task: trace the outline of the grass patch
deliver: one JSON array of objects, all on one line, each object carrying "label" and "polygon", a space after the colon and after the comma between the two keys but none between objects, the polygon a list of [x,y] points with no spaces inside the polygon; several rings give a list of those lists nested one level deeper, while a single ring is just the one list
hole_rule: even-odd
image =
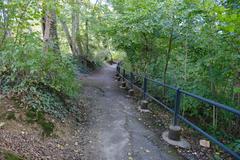
[{"label": "grass patch", "polygon": [[11,111],[7,113],[6,119],[9,120],[16,120],[16,117],[14,112],[12,111]]},{"label": "grass patch", "polygon": [[45,119],[44,112],[35,110],[33,109],[26,111],[27,121],[29,123],[36,123],[40,125],[42,129],[42,134],[45,138],[46,135],[47,137],[51,136],[54,130],[54,126],[55,127],[53,123],[48,121],[48,120]]},{"label": "grass patch", "polygon": [[52,122],[48,122],[44,121],[40,123],[41,126],[43,131],[42,135],[44,136],[48,136],[47,137],[52,135],[54,128],[54,124]]},{"label": "grass patch", "polygon": [[3,157],[4,159],[5,160],[25,160],[23,158],[15,154],[8,151],[3,151],[5,150],[1,151],[0,152],[0,158]]}]

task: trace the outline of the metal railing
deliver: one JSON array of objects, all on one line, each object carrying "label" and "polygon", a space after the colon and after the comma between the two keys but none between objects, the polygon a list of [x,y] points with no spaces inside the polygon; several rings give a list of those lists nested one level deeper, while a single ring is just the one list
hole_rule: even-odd
[{"label": "metal railing", "polygon": [[[179,121],[179,120],[183,122],[191,127],[200,133],[208,139],[213,143],[217,145],[224,151],[228,153],[235,158],[235,159],[240,160],[240,154],[235,152],[211,135],[206,132],[196,125],[178,113],[180,113],[181,96],[184,95],[190,97],[191,97],[200,101],[214,106],[218,108],[234,114],[237,118],[240,118],[240,110],[235,109],[229,106],[224,105],[214,101],[185,91],[180,88],[176,87],[151,79],[146,76],[139,74],[134,74],[133,72],[129,71],[128,71],[129,74],[126,73],[127,71],[123,68],[118,65],[117,66],[117,72],[123,80],[125,80],[129,82],[131,88],[135,87],[143,93],[143,98],[146,99],[147,97],[159,104],[173,114],[173,125],[177,125]],[[150,81],[155,84],[169,89],[175,91],[175,105],[173,109],[169,107],[163,102],[159,100],[150,94],[147,89],[148,84]],[[135,77],[142,79],[142,81],[141,86],[134,84],[134,81]]]}]

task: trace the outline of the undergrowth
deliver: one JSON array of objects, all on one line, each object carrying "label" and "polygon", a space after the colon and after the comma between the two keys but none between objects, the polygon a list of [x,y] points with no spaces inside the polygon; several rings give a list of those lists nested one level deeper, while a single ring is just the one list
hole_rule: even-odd
[{"label": "undergrowth", "polygon": [[53,123],[45,119],[45,117],[44,112],[35,110],[36,109],[31,109],[26,112],[27,122],[30,123],[36,123],[40,125],[42,129],[42,136],[47,136],[47,137],[52,135],[54,128],[55,127]]},{"label": "undergrowth", "polygon": [[2,155],[3,156],[5,160],[22,160],[24,159],[15,154],[8,151],[2,150],[0,150],[0,157]]},{"label": "undergrowth", "polygon": [[[26,109],[32,109],[45,112],[55,116],[56,117],[62,119],[64,118],[69,109],[69,105],[68,101],[75,98],[78,93],[80,85],[76,78],[74,71],[74,66],[69,56],[51,53],[44,53],[42,47],[42,43],[37,35],[31,34],[33,35],[25,35],[25,43],[17,45],[10,41],[6,46],[6,47],[0,50],[0,91],[15,101],[17,105]],[[42,124],[45,126],[47,124]]]}]

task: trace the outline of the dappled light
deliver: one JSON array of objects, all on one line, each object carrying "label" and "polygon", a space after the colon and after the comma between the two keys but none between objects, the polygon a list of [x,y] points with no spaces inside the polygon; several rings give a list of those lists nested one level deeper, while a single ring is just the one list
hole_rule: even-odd
[{"label": "dappled light", "polygon": [[201,160],[227,160],[240,159],[240,22],[240,1],[233,0],[57,0],[0,0],[0,160],[50,159],[65,160],[172,160],[192,159]]}]

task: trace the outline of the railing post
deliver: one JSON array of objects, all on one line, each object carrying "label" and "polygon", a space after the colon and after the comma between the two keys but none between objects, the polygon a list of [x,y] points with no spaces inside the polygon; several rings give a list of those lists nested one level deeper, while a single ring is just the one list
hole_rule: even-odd
[{"label": "railing post", "polygon": [[133,72],[130,72],[130,88],[128,92],[129,97],[130,96],[134,96],[134,91],[133,86],[134,80],[134,76]]},{"label": "railing post", "polygon": [[119,65],[117,65],[116,70],[116,76],[119,76]]},{"label": "railing post", "polygon": [[144,101],[146,99],[147,87],[147,78],[148,77],[144,76],[143,89],[143,95]]},{"label": "railing post", "polygon": [[146,75],[145,74],[143,81],[143,101],[142,99],[140,105],[142,110],[148,110],[148,102],[146,98],[147,98],[147,82],[148,80]]},{"label": "railing post", "polygon": [[174,116],[173,125],[176,126],[178,125],[178,117],[180,110],[180,106],[181,94],[180,89],[179,87],[176,91],[175,104],[174,112]]},{"label": "railing post", "polygon": [[175,103],[174,114],[173,124],[170,125],[168,131],[163,132],[162,136],[164,140],[168,142],[170,144],[179,146],[183,148],[189,148],[190,146],[190,144],[185,140],[181,137],[182,131],[181,125],[180,127],[178,124],[178,116],[180,111],[180,107],[181,91],[179,87],[176,91]]},{"label": "railing post", "polygon": [[118,66],[118,74],[117,81],[121,81],[121,68],[122,67]]},{"label": "railing post", "polygon": [[125,81],[125,76],[126,72],[124,68],[123,70],[123,81]]},{"label": "railing post", "polygon": [[131,90],[133,88],[134,78],[134,76],[132,72],[130,72],[130,81],[131,85],[130,83]]}]

